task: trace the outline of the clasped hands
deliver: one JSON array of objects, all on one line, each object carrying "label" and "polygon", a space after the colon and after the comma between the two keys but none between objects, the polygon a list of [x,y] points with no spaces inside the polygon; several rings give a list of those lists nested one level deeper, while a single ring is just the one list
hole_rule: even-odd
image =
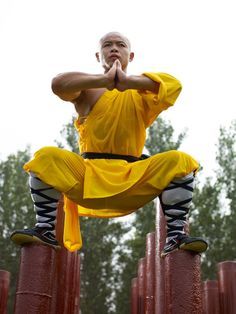
[{"label": "clasped hands", "polygon": [[129,77],[123,70],[120,62],[118,59],[114,61],[114,62],[110,69],[104,74],[108,80],[107,84],[107,88],[108,90],[112,90],[115,88],[120,91],[125,91],[125,90],[130,88],[129,83]]}]

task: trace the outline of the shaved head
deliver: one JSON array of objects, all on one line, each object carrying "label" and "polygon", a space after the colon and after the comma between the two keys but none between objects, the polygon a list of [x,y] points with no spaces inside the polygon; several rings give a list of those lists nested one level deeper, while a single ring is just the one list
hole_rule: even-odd
[{"label": "shaved head", "polygon": [[121,38],[120,39],[124,41],[124,43],[125,41],[130,51],[131,47],[131,44],[128,38],[122,34],[118,32],[110,32],[106,34],[99,40],[99,47],[101,48],[102,45],[105,40],[112,36],[116,36]]},{"label": "shaved head", "polygon": [[131,51],[131,45],[129,39],[125,36],[119,32],[110,32],[108,33],[107,33],[100,39],[99,44],[99,52],[96,52],[95,56],[96,54],[97,61],[102,63],[103,68],[107,71],[111,68],[113,64],[117,59],[120,61],[123,71],[126,71],[128,64],[128,63],[132,61],[134,57],[134,53],[132,52]]}]

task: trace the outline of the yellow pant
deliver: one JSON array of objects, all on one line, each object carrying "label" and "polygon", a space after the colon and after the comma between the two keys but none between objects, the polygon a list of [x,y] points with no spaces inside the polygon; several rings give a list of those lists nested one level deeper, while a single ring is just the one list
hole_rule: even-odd
[{"label": "yellow pant", "polygon": [[[33,172],[43,181],[52,186],[59,191],[64,193],[67,197],[76,203],[86,208],[97,209],[111,209],[117,212],[125,214],[126,211],[135,210],[155,198],[169,183],[175,177],[181,177],[186,175],[193,171],[197,171],[198,164],[193,158],[185,153],[177,151],[170,151],[157,154],[145,160],[135,162],[140,164],[148,162],[148,166],[143,176],[129,188],[122,192],[109,197],[93,198],[88,198],[84,199],[83,195],[84,189],[84,177],[86,169],[86,162],[80,155],[57,147],[44,147],[35,153],[34,158],[24,166],[24,170]],[[123,164],[127,161],[121,161]],[[121,162],[118,160],[117,163]]]},{"label": "yellow pant", "polygon": [[[144,160],[129,164],[125,161],[121,160],[109,160],[91,161],[85,160],[79,155],[69,151],[55,147],[45,147],[36,152],[33,159],[23,166],[25,170],[34,172],[41,180],[50,185],[65,195],[65,217],[63,241],[65,246],[68,250],[73,251],[80,249],[82,245],[82,240],[80,231],[79,216],[86,216],[106,218],[123,216],[133,212],[147,203],[159,195],[164,188],[176,177],[182,177],[198,169],[198,163],[190,156],[182,152],[176,151],[171,151],[158,154]],[[87,188],[87,194],[92,190],[98,197],[84,198],[84,188]],[[106,188],[109,193],[113,192],[112,196],[105,196]],[[90,171],[86,178],[86,172],[89,167]],[[103,185],[100,194],[100,184]],[[91,172],[94,166],[95,172]],[[90,173],[93,174],[90,181]],[[102,176],[104,172],[106,176]]]}]

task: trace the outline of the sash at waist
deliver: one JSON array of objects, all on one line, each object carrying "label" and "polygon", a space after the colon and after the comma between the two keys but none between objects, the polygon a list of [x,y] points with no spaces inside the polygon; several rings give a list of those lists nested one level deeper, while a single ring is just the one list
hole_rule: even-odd
[{"label": "sash at waist", "polygon": [[148,155],[143,154],[139,157],[137,157],[129,155],[125,155],[108,153],[101,153],[89,152],[85,152],[80,155],[85,159],[116,159],[125,160],[128,162],[134,162],[145,159],[149,157]]}]

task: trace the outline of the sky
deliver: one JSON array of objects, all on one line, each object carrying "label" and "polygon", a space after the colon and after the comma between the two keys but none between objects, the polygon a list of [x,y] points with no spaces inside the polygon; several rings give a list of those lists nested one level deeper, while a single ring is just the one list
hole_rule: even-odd
[{"label": "sky", "polygon": [[70,71],[79,71],[89,73],[102,73],[102,68],[95,58],[95,53],[98,49],[98,40],[108,31],[118,31],[125,34],[130,39],[135,56],[134,61],[129,65],[128,74],[141,74],[145,72],[166,72],[176,77],[182,82],[183,90],[174,106],[160,115],[172,124],[176,135],[187,128],[187,137],[180,149],[194,156],[203,165],[203,176],[212,175],[215,164],[216,147],[220,126],[228,127],[231,121],[236,118],[235,101],[234,97],[235,87],[236,60],[235,35],[236,24],[234,0],[199,0],[195,1],[185,0],[169,0],[123,1],[113,2],[106,0],[95,1],[63,0],[1,0],[0,5],[0,135],[0,160],[4,160],[9,155],[30,145],[32,153],[41,147],[55,144],[55,139],[60,140],[60,131],[75,113],[73,105],[58,98],[51,92],[51,79],[59,73]]}]

